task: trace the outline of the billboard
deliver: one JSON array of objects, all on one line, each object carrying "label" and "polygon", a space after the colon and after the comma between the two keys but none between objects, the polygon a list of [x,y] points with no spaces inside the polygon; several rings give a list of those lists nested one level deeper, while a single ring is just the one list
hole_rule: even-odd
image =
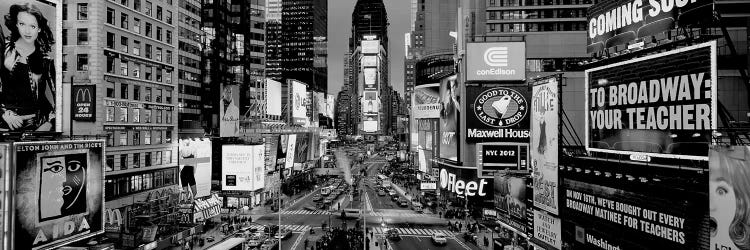
[{"label": "billboard", "polygon": [[331,119],[335,118],[335,104],[336,106],[335,96],[330,94],[327,94],[326,103],[327,104],[326,111],[326,117],[333,118]]},{"label": "billboard", "polygon": [[363,130],[366,132],[374,132],[378,131],[379,127],[379,118],[377,114],[373,115],[365,115],[363,121]]},{"label": "billboard", "polygon": [[420,184],[420,190],[435,190],[437,187],[437,182],[433,181],[421,181]]},{"label": "billboard", "polygon": [[467,81],[473,81],[477,80],[482,81],[520,81],[525,79],[526,65],[526,46],[525,42],[494,42],[492,43],[467,43]]},{"label": "billboard", "polygon": [[494,197],[493,201],[495,207],[499,212],[499,218],[514,228],[522,232],[526,232],[527,227],[526,225],[527,209],[526,202],[527,178],[522,176],[513,176],[497,173],[494,177]]},{"label": "billboard", "polygon": [[281,114],[282,106],[281,102],[282,98],[282,83],[271,79],[266,79],[267,84],[266,88],[267,94],[266,98],[267,112],[268,115],[275,115],[280,116]]},{"label": "billboard", "polygon": [[319,92],[314,92],[316,104],[317,104],[317,114],[314,114],[317,118],[318,114],[325,114],[327,106],[325,95],[325,93]]},{"label": "billboard", "polygon": [[240,94],[239,85],[235,84],[234,85],[222,84],[220,111],[220,137],[234,137],[238,136],[239,130],[239,103],[240,101],[239,96]]},{"label": "billboard", "polygon": [[[16,18],[19,12],[29,13],[31,11],[39,14],[29,19],[29,24],[37,27],[30,39],[23,39],[35,44],[29,57],[33,59],[32,63],[40,66],[32,71],[25,67],[18,67],[11,71],[6,67],[2,67],[10,73],[2,75],[0,81],[7,83],[12,82],[18,84],[5,84],[0,92],[0,103],[5,111],[3,116],[8,117],[0,121],[0,130],[12,132],[28,132],[32,131],[55,132],[61,132],[62,121],[66,118],[62,117],[62,60],[62,43],[57,41],[62,41],[62,0],[46,1],[30,0],[26,1],[11,0],[0,2],[0,16],[7,17],[14,15],[12,19],[0,26],[0,36],[4,38],[0,45],[0,50],[4,54],[10,52],[16,53],[17,51],[12,43],[6,43],[6,38],[14,41],[24,37],[19,34],[20,24]],[[82,66],[81,70],[89,70],[87,66]]]},{"label": "billboard", "polygon": [[[557,249],[562,249],[561,220],[543,211],[533,210],[534,219],[533,224],[534,231],[533,238],[537,239]],[[609,248],[603,247],[605,249]]]},{"label": "billboard", "polygon": [[212,150],[211,141],[206,138],[199,139],[179,139],[179,157],[180,177],[179,181],[180,185],[187,194],[191,194],[195,197],[202,197],[210,195],[212,167]]},{"label": "billboard", "polygon": [[265,175],[264,169],[265,159],[265,151],[263,145],[222,145],[222,190],[239,191],[254,191],[264,187]]},{"label": "billboard", "polygon": [[72,109],[72,119],[79,121],[87,121],[92,122],[96,120],[95,114],[96,112],[96,100],[95,102],[96,86],[94,85],[74,85],[71,90],[72,96],[71,95]]},{"label": "billboard", "polygon": [[[587,151],[626,154],[636,154],[659,157],[698,160],[707,160],[708,146],[711,141],[712,132],[716,127],[716,52],[716,42],[713,41],[591,69],[585,71],[585,87],[588,94],[585,103],[587,113],[585,134]],[[638,74],[627,74],[635,71],[642,72]]]},{"label": "billboard", "polygon": [[362,66],[365,67],[377,67],[378,65],[378,57],[376,56],[363,56],[361,62]]},{"label": "billboard", "polygon": [[420,119],[425,118],[439,118],[441,109],[440,96],[440,83],[433,83],[431,84],[419,85],[414,88],[413,109],[413,114],[414,118]]},{"label": "billboard", "polygon": [[278,138],[277,150],[276,157],[276,161],[275,170],[281,170],[285,168],[286,166],[286,161],[288,146],[288,138],[289,136],[285,134],[280,134]]},{"label": "billboard", "polygon": [[378,84],[378,75],[377,68],[372,68],[368,67],[363,69],[364,83],[364,89],[367,90],[377,90]]},{"label": "billboard", "polygon": [[104,140],[82,140],[75,141],[18,142],[14,145],[15,173],[15,208],[14,213],[15,249],[51,249],[104,232],[104,144]]},{"label": "billboard", "polygon": [[505,85],[496,87],[466,86],[467,99],[468,100],[466,117],[467,131],[466,139],[468,143],[485,142],[523,142],[528,143],[530,131],[529,101],[531,96],[528,86],[524,85]]},{"label": "billboard", "polygon": [[657,34],[672,29],[678,21],[682,26],[697,21],[703,18],[710,18],[713,7],[713,1],[680,0],[674,1],[616,0],[612,1],[603,1],[589,8],[588,13],[587,53],[594,53],[618,45],[624,45],[636,39]]},{"label": "billboard", "polygon": [[497,170],[518,171],[528,173],[528,157],[529,147],[527,143],[477,143],[476,160],[480,170]]},{"label": "billboard", "polygon": [[468,197],[469,199],[492,200],[494,197],[493,178],[478,178],[475,169],[460,169],[454,168],[441,164],[439,172],[439,188],[453,194]]},{"label": "billboard", "polygon": [[460,102],[460,86],[459,88],[456,75],[452,75],[441,80],[439,93],[440,95],[441,106],[440,115],[440,157],[451,161],[458,162],[459,160],[459,135],[460,131],[459,127],[461,103]]},{"label": "billboard", "polygon": [[531,165],[534,175],[534,205],[553,214],[558,214],[558,189],[559,185],[558,178],[558,162],[559,106],[560,102],[559,97],[559,84],[557,78],[549,78],[538,84],[532,87],[531,121],[531,148],[530,153]]},{"label": "billboard", "polygon": [[750,200],[750,190],[748,190],[748,180],[750,180],[750,146],[735,146],[731,147],[713,146],[709,154],[709,182],[710,220],[715,227],[710,237],[710,243],[711,249],[722,249],[735,250],[744,249],[748,244],[742,240],[746,234],[748,217],[747,210],[747,205]]},{"label": "billboard", "polygon": [[293,166],[296,154],[297,136],[296,134],[291,134],[289,135],[288,135],[285,165],[284,169],[291,169]]},{"label": "billboard", "polygon": [[310,143],[311,137],[310,139],[309,133],[303,133],[301,134],[297,134],[296,139],[295,153],[294,162],[299,163],[304,163],[307,161],[310,149]]},{"label": "billboard", "polygon": [[293,123],[305,125],[308,119],[307,114],[307,105],[306,107],[307,99],[307,87],[304,83],[297,81],[292,80],[292,97],[290,98],[291,102],[292,102],[290,106],[292,111]]},{"label": "billboard", "polygon": [[379,53],[380,40],[362,40],[361,43],[362,54],[375,54]]},{"label": "billboard", "polygon": [[362,112],[365,113],[371,113],[375,114],[380,112],[380,100],[379,100],[377,91],[364,91],[363,96],[364,94],[364,98],[362,100]]}]

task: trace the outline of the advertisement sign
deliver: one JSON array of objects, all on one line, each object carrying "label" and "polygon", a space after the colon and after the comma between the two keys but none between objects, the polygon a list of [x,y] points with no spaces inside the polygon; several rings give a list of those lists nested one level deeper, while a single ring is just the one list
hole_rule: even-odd
[{"label": "advertisement sign", "polygon": [[709,184],[710,218],[715,228],[710,237],[710,249],[735,250],[745,249],[747,245],[742,236],[746,232],[748,219],[747,206],[750,197],[747,184],[750,179],[750,147],[744,146],[722,147],[713,145],[709,154]]},{"label": "advertisement sign", "polygon": [[498,218],[510,226],[521,232],[526,232],[527,226],[526,227],[527,208],[526,204],[527,178],[523,176],[513,176],[505,174],[496,173],[494,177],[494,181],[493,192],[494,190],[493,203],[498,212],[499,210]]},{"label": "advertisement sign", "polygon": [[532,105],[531,110],[532,114],[531,135],[531,148],[530,153],[531,163],[534,179],[534,205],[553,214],[558,214],[558,163],[559,105],[559,101],[558,92],[559,88],[557,78],[544,79],[542,83],[532,87]]},{"label": "advertisement sign", "polygon": [[222,84],[220,111],[220,137],[234,137],[238,136],[239,130],[239,103],[240,101],[239,96],[240,94],[239,85]]},{"label": "advertisement sign", "polygon": [[264,145],[222,145],[222,190],[245,191],[254,191],[263,187],[265,172],[263,171],[265,158],[264,153]]},{"label": "advertisement sign", "polygon": [[[597,180],[592,177],[581,176],[586,182],[577,179],[563,178],[564,194],[561,211],[566,222],[563,228],[567,235],[576,235],[576,240],[571,242],[572,249],[595,249],[599,248],[612,249],[693,249],[700,245],[707,235],[705,217],[708,213],[708,194],[693,191],[678,183],[643,183],[639,181],[624,182],[610,180],[614,178]],[[704,186],[706,181],[695,180],[704,183],[695,186]],[[597,181],[598,183],[586,183],[590,181]]]},{"label": "advertisement sign", "polygon": [[328,94],[327,97],[327,101],[326,116],[333,119],[335,116],[335,96],[333,95]]},{"label": "advertisement sign", "polygon": [[365,67],[377,67],[378,65],[378,57],[376,56],[363,56],[361,62],[362,66]]},{"label": "advertisement sign", "polygon": [[374,132],[378,131],[379,127],[378,121],[379,119],[378,115],[366,115],[364,116],[363,125],[363,130],[366,132]]},{"label": "advertisement sign", "polygon": [[311,139],[308,133],[303,133],[301,134],[297,134],[295,150],[295,155],[294,162],[299,163],[304,163],[307,161],[309,153],[310,147],[310,139]]},{"label": "advertisement sign", "polygon": [[441,112],[440,113],[440,131],[441,135],[440,140],[440,157],[451,161],[458,162],[459,160],[459,125],[461,104],[458,102],[461,100],[460,95],[460,89],[456,80],[456,74],[445,78],[441,80],[440,87]]},{"label": "advertisement sign", "polygon": [[318,105],[317,110],[317,114],[315,114],[316,116],[319,114],[325,114],[326,110],[326,101],[325,94],[321,92],[314,92],[316,104]]},{"label": "advertisement sign", "polygon": [[76,141],[20,142],[15,144],[15,209],[14,222],[15,226],[14,249],[51,249],[104,232],[104,172],[104,140],[82,140]]},{"label": "advertisement sign", "polygon": [[478,143],[476,155],[477,164],[480,168],[480,170],[503,170],[528,172],[528,166],[527,161],[529,148],[527,143]]},{"label": "advertisement sign", "polygon": [[282,95],[282,83],[271,79],[266,79],[267,86],[266,89],[266,95],[267,115],[274,115],[281,116],[282,104],[281,105]]},{"label": "advertisement sign", "polygon": [[495,42],[491,43],[467,43],[467,81],[483,80],[496,81],[509,81],[524,80],[526,77],[525,73],[526,63],[526,46],[525,42]]},{"label": "advertisement sign", "polygon": [[362,50],[362,54],[375,54],[379,53],[380,40],[362,40],[361,43]]},{"label": "advertisement sign", "polygon": [[306,105],[307,101],[307,87],[304,83],[297,81],[292,81],[292,97],[289,99],[291,100],[292,114],[294,124],[300,124],[305,125],[308,119],[307,114],[307,109]]},{"label": "advertisement sign", "polygon": [[180,185],[187,194],[191,194],[194,197],[202,197],[210,195],[212,168],[212,150],[211,141],[205,137],[200,139],[180,139],[178,144],[179,156],[180,177],[179,181]]},{"label": "advertisement sign", "polygon": [[530,118],[529,113],[531,94],[527,85],[517,85],[515,86],[502,86],[489,88],[477,86],[467,86],[466,90],[468,103],[466,116],[467,132],[466,140],[470,143],[483,142],[529,142],[529,134]]},{"label": "advertisement sign", "polygon": [[[561,232],[561,223],[560,219],[553,216],[543,211],[534,210],[534,232],[533,237],[551,246],[555,247],[555,249],[562,249]],[[611,249],[609,248],[603,247],[603,249]]]},{"label": "advertisement sign", "polygon": [[[613,1],[604,1],[590,7],[588,11],[588,20],[587,53],[593,53],[601,51],[607,48],[625,44],[638,38],[654,35],[674,28],[678,21],[683,25],[696,21],[702,16],[710,18],[713,1],[681,0],[648,1],[638,0],[617,0]],[[698,12],[703,6],[705,11]],[[688,18],[681,18],[684,14]]]},{"label": "advertisement sign", "polygon": [[437,187],[437,182],[433,181],[422,181],[420,184],[420,190],[435,190]]},{"label": "advertisement sign", "polygon": [[290,134],[289,136],[288,134],[287,147],[286,154],[285,165],[284,169],[291,169],[293,166],[296,155],[297,135],[295,134]]},{"label": "advertisement sign", "polygon": [[439,182],[440,188],[456,195],[466,196],[472,198],[492,199],[494,194],[493,183],[493,178],[477,178],[476,171],[477,170],[471,169],[471,171],[465,170],[450,169],[446,168],[441,168],[439,174]]},{"label": "advertisement sign", "polygon": [[377,89],[378,79],[378,75],[377,68],[364,68],[363,70],[364,82],[364,89],[367,90],[375,90]]},{"label": "advertisement sign", "polygon": [[[16,40],[20,38],[18,27],[21,25],[16,18],[19,12],[27,13],[31,12],[36,13],[33,18],[37,33],[32,38],[34,45],[28,57],[37,61],[33,65],[40,65],[33,72],[26,67],[17,67],[11,72],[5,67],[6,73],[0,81],[18,83],[10,85],[5,84],[0,92],[0,105],[5,109],[5,116],[12,115],[16,120],[21,120],[20,124],[0,121],[0,130],[12,132],[40,131],[47,132],[61,132],[63,118],[62,103],[62,58],[62,38],[62,1],[46,1],[32,0],[26,1],[10,0],[0,2],[0,16],[7,17],[14,15],[12,19],[0,26],[0,36],[4,39]],[[19,53],[13,43],[0,42],[0,50],[4,53]],[[37,79],[35,84],[28,77],[33,74],[32,78]],[[75,95],[74,91],[71,95]]]},{"label": "advertisement sign", "polygon": [[364,91],[363,94],[364,98],[362,100],[362,112],[376,114],[380,112],[380,98],[379,100],[377,91]]},{"label": "advertisement sign", "polygon": [[72,103],[72,119],[79,121],[88,121],[92,122],[95,121],[95,116],[96,108],[95,99],[96,89],[95,85],[73,85],[71,91],[72,95],[71,99]]},{"label": "advertisement sign", "polygon": [[278,139],[277,154],[276,152],[277,157],[276,162],[276,170],[280,170],[285,168],[286,166],[286,161],[288,146],[288,138],[289,136],[285,134],[281,134]]},{"label": "advertisement sign", "polygon": [[[589,151],[625,154],[639,153],[647,156],[696,160],[707,160],[708,146],[711,142],[712,130],[716,129],[716,43],[713,41],[591,69],[585,71],[585,88],[588,94],[585,103],[587,113],[586,118],[586,147]],[[643,74],[626,74],[634,71],[643,71]]]},{"label": "advertisement sign", "polygon": [[434,83],[432,84],[428,84],[416,86],[414,89],[413,108],[413,116],[418,119],[425,118],[439,118],[441,109],[440,96],[440,83]]}]

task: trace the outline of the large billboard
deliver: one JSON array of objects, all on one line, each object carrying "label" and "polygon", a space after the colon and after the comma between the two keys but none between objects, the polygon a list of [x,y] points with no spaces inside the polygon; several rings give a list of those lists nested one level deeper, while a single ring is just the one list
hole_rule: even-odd
[{"label": "large billboard", "polygon": [[480,170],[502,170],[528,173],[528,162],[529,148],[528,143],[516,143],[509,142],[505,143],[477,143],[476,151],[476,157],[477,165]]},{"label": "large billboard", "polygon": [[365,115],[363,121],[363,128],[364,132],[377,132],[379,129],[379,116],[376,114],[372,115]]},{"label": "large billboard", "polygon": [[15,209],[14,213],[15,249],[51,249],[104,232],[104,144],[104,140],[84,140],[80,141],[17,142],[14,147],[15,171]]},{"label": "large billboard", "polygon": [[361,46],[362,54],[375,54],[379,53],[380,40],[362,40],[361,42]]},{"label": "large billboard", "polygon": [[297,134],[289,134],[287,138],[287,145],[286,156],[285,162],[284,169],[291,169],[293,166],[296,154],[297,136]]},{"label": "large billboard", "polygon": [[239,133],[239,117],[240,115],[239,110],[240,94],[239,85],[235,84],[231,85],[227,84],[222,84],[220,111],[220,137],[236,137]]},{"label": "large billboard", "polygon": [[527,187],[526,183],[528,179],[524,176],[513,176],[505,174],[496,173],[494,177],[494,196],[493,203],[495,207],[499,212],[498,217],[512,227],[522,232],[526,232],[527,227],[526,223],[527,215],[527,199],[526,195]]},{"label": "large billboard", "polygon": [[478,178],[475,169],[463,169],[455,168],[440,164],[439,173],[439,185],[438,187],[446,192],[456,195],[464,196],[476,200],[486,200],[491,201],[494,197],[494,178]]},{"label": "large billboard", "polygon": [[367,113],[376,114],[380,112],[380,100],[379,100],[377,91],[364,91],[363,94],[364,98],[362,98],[362,111],[363,113]]},{"label": "large billboard", "polygon": [[531,148],[530,153],[531,165],[534,175],[534,205],[539,208],[558,215],[558,164],[559,104],[559,84],[557,78],[549,78],[544,80],[540,83],[532,87],[531,114]]},{"label": "large billboard", "polygon": [[468,143],[485,142],[523,142],[528,143],[529,137],[530,116],[528,115],[530,106],[529,102],[531,95],[528,85],[506,85],[497,87],[475,86],[467,86],[466,90],[467,94],[467,112],[466,116],[467,132],[466,139]]},{"label": "large billboard", "polygon": [[523,81],[526,77],[526,46],[525,42],[495,42],[491,43],[467,43],[467,81]]},{"label": "large billboard", "polygon": [[[640,155],[698,160],[707,160],[708,146],[711,141],[712,132],[716,127],[716,42],[713,41],[591,69],[585,71],[585,85],[588,95],[585,101],[586,113],[586,148],[591,151],[611,153],[630,154],[636,153]],[[640,72],[631,75],[627,72]]]},{"label": "large billboard", "polygon": [[[61,132],[61,126],[64,119],[62,109],[62,54],[62,23],[62,1],[57,0],[47,1],[27,0],[29,1],[10,0],[0,2],[0,16],[6,17],[5,25],[0,25],[0,36],[3,40],[0,44],[0,50],[3,54],[12,53],[23,53],[12,43],[6,43],[6,38],[14,42],[20,39],[35,45],[25,51],[30,52],[28,63],[37,67],[30,69],[27,63],[17,62],[14,66],[11,61],[3,64],[7,74],[0,75],[0,82],[6,83],[0,92],[0,103],[4,110],[3,118],[0,122],[0,130],[14,132]],[[20,13],[35,13],[31,16],[26,16],[25,23],[20,22],[18,17]],[[88,65],[80,65],[79,70],[89,71]],[[23,23],[33,28],[29,31],[23,30]]]},{"label": "large billboard", "polygon": [[313,114],[317,117],[320,114],[325,114],[326,110],[326,106],[327,106],[326,102],[325,93],[319,92],[314,92],[315,100],[316,105],[317,103],[317,114]]},{"label": "large billboard", "polygon": [[294,162],[299,163],[304,163],[307,161],[310,149],[310,142],[311,138],[309,133],[304,133],[300,134],[297,134],[296,139],[295,153]]},{"label": "large billboard", "polygon": [[326,117],[333,118],[331,119],[335,118],[335,96],[330,94],[327,94],[326,99],[326,111],[325,113]]},{"label": "large billboard", "polygon": [[288,152],[287,153],[288,147],[288,143],[289,135],[285,134],[280,134],[278,138],[278,142],[277,147],[275,170],[280,170],[280,171],[286,168],[286,160]]},{"label": "large billboard", "polygon": [[199,139],[179,139],[179,158],[180,176],[179,181],[180,185],[187,194],[191,194],[195,197],[202,197],[210,195],[212,168],[212,150],[211,141],[206,138]]},{"label": "large billboard", "polygon": [[747,206],[750,202],[750,192],[748,183],[750,179],[750,146],[735,146],[731,147],[713,146],[709,154],[709,181],[708,190],[710,205],[710,215],[711,221],[714,226],[710,239],[711,249],[723,249],[732,250],[747,249],[747,241],[743,240],[747,234],[748,208]]},{"label": "large billboard", "polygon": [[307,105],[306,107],[307,99],[307,87],[304,83],[297,81],[292,81],[291,105],[290,105],[292,112],[293,123],[305,125],[308,119],[307,114]]},{"label": "large billboard", "polygon": [[281,116],[282,106],[281,102],[282,98],[282,83],[271,79],[266,79],[267,85],[266,89],[267,97],[266,95],[267,115],[274,115]]},{"label": "large billboard", "polygon": [[458,83],[456,75],[452,75],[441,80],[439,93],[440,95],[441,106],[440,119],[440,158],[446,159],[451,161],[458,162],[459,160],[459,144],[459,135],[460,131],[459,127],[461,103],[460,102],[460,87]]},{"label": "large billboard", "polygon": [[254,191],[264,187],[265,175],[264,167],[265,165],[265,152],[264,145],[222,145],[222,190],[235,191]]},{"label": "large billboard", "polygon": [[378,84],[378,73],[377,68],[368,67],[363,69],[364,83],[364,89],[367,90],[377,90]]},{"label": "large billboard", "polygon": [[431,84],[419,85],[414,88],[413,107],[412,111],[414,118],[420,119],[425,118],[439,118],[441,109],[440,96],[440,83],[433,83]]},{"label": "large billboard", "polygon": [[361,62],[362,66],[365,67],[377,67],[378,65],[378,57],[376,56],[363,56]]},{"label": "large billboard", "polygon": [[667,0],[661,1],[651,0],[647,1],[639,0],[615,0],[611,1],[602,1],[588,9],[588,22],[587,53],[595,53],[614,46],[627,44],[636,39],[657,34],[672,29],[678,21],[682,26],[703,18],[710,18],[713,0],[676,0]]}]

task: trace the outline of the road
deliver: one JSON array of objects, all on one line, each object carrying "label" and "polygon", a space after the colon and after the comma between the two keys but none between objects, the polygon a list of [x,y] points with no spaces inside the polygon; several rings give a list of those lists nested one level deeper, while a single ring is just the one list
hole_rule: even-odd
[{"label": "road", "polygon": [[458,240],[453,238],[449,238],[446,245],[435,245],[431,240],[430,236],[403,236],[401,240],[397,241],[388,241],[393,250],[410,250],[414,249],[427,250],[480,250],[480,248],[472,244],[467,244]]}]

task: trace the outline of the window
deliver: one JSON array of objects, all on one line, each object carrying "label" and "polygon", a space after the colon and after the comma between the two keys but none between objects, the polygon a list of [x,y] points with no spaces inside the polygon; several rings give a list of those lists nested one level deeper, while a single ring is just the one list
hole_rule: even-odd
[{"label": "window", "polygon": [[140,100],[140,86],[134,85],[134,89],[133,100]]},{"label": "window", "polygon": [[64,20],[68,20],[68,6],[67,4],[63,4],[62,11],[62,19]]},{"label": "window", "polygon": [[162,48],[156,48],[155,60],[156,59],[158,61],[162,61]]},{"label": "window", "polygon": [[151,57],[152,47],[150,44],[146,44],[145,47],[145,54],[146,58],[149,58],[149,60],[152,56]]},{"label": "window", "polygon": [[123,13],[121,13],[121,28],[126,29],[130,28],[129,27],[129,18],[127,14]]},{"label": "window", "polygon": [[133,131],[133,145],[140,145],[140,131]]},{"label": "window", "polygon": [[144,123],[151,123],[151,115],[152,111],[147,109],[145,110],[144,111]]},{"label": "window", "polygon": [[144,131],[144,145],[150,145],[151,143],[151,131]]},{"label": "window", "polygon": [[[155,71],[156,71],[156,81],[161,82],[162,82],[162,70],[157,68]],[[159,101],[158,99],[157,102]]]},{"label": "window", "polygon": [[162,41],[162,29],[161,27],[157,27],[156,30],[156,39],[160,41]]},{"label": "window", "polygon": [[160,103],[162,102],[162,95],[163,97],[162,93],[163,93],[162,89],[157,89],[155,93],[155,102]]},{"label": "window", "polygon": [[115,24],[115,10],[110,8],[107,8],[107,23],[113,25]]},{"label": "window", "polygon": [[146,152],[144,156],[144,166],[146,166],[147,167],[152,165],[152,153],[150,152]]},{"label": "window", "polygon": [[169,124],[170,123],[172,123],[172,112],[168,110],[166,111],[165,112],[165,122]]},{"label": "window", "polygon": [[172,103],[172,89],[168,89],[165,94],[165,103]]},{"label": "window", "polygon": [[106,89],[107,93],[106,91],[106,97],[113,98],[114,98],[114,92],[115,92],[113,87],[109,87],[109,85]]},{"label": "window", "polygon": [[153,67],[151,66],[146,66],[145,76],[146,80],[152,80],[152,75]]},{"label": "window", "polygon": [[165,170],[164,173],[164,185],[169,185],[176,184],[175,181],[175,170],[171,169],[169,170]]},{"label": "window", "polygon": [[136,123],[140,123],[140,109],[138,108],[133,108],[132,111],[132,122]]},{"label": "window", "polygon": [[68,45],[68,39],[67,35],[68,35],[67,29],[63,29],[62,32],[62,41],[63,45]]},{"label": "window", "polygon": [[170,11],[166,11],[166,21],[168,24],[172,24],[172,12]]},{"label": "window", "polygon": [[161,165],[162,163],[162,154],[164,154],[160,151],[158,151],[156,152],[155,163],[157,165]]},{"label": "window", "polygon": [[165,143],[171,143],[172,141],[172,132],[171,130],[167,130],[166,133],[164,140]]},{"label": "window", "polygon": [[152,3],[150,1],[146,1],[145,4],[145,14],[149,16],[151,16],[152,12]]},{"label": "window", "polygon": [[170,31],[166,31],[166,42],[170,44],[172,43],[172,32]]},{"label": "window", "polygon": [[142,190],[142,175],[134,175],[136,176],[132,176],[130,179],[131,192],[137,192],[141,190]]},{"label": "window", "polygon": [[115,58],[109,55],[106,56],[107,64],[106,72],[109,73],[113,74],[115,69]]},{"label": "window", "polygon": [[172,51],[168,50],[166,50],[165,59],[166,59],[166,63],[171,64],[172,62]]},{"label": "window", "polygon": [[114,49],[115,49],[115,34],[110,32],[107,32],[107,48]]},{"label": "window", "polygon": [[78,3],[77,6],[77,20],[88,20],[88,3]]},{"label": "window", "polygon": [[147,37],[151,37],[152,33],[151,35],[152,26],[151,23],[146,22],[145,25],[146,25],[145,28],[146,35]]},{"label": "window", "polygon": [[128,159],[128,155],[127,154],[123,154],[121,155],[120,156],[120,170],[124,170],[128,169],[127,164]]},{"label": "window", "polygon": [[[148,102],[152,101],[151,100],[152,88],[150,87],[146,87],[145,89],[144,100]],[[146,70],[147,78],[150,73],[149,72],[149,71],[151,67],[149,66],[146,67]]]},{"label": "window", "polygon": [[134,18],[134,22],[133,29],[134,32],[140,34],[140,19],[136,18]]},{"label": "window", "polygon": [[119,132],[119,146],[127,146],[127,133],[126,131],[123,131]]},{"label": "window", "polygon": [[106,121],[109,122],[114,122],[115,111],[114,107],[109,106],[107,107],[106,108]]},{"label": "window", "polygon": [[134,63],[133,69],[132,72],[132,76],[138,78],[140,78],[140,64],[138,64]]},{"label": "window", "polygon": [[171,164],[172,160],[172,151],[165,151],[164,154],[165,164]]},{"label": "window", "polygon": [[89,41],[88,36],[88,30],[87,28],[83,28],[81,29],[77,29],[77,44],[80,45],[88,45]]},{"label": "window", "polygon": [[[169,84],[173,83],[172,82],[172,72],[170,71],[166,71],[165,74],[165,82]],[[167,101],[170,103],[171,103],[171,101]]]},{"label": "window", "polygon": [[140,41],[138,41],[134,40],[133,45],[134,43],[133,47],[133,51],[132,51],[134,55],[140,55],[140,49],[141,45]]},{"label": "window", "polygon": [[121,36],[121,48],[122,52],[128,53],[128,38],[124,36]]},{"label": "window", "polygon": [[112,155],[107,155],[106,158],[106,171],[113,171],[114,169],[114,156]]},{"label": "window", "polygon": [[133,156],[133,168],[139,168],[140,166],[140,153],[134,153]]},{"label": "window", "polygon": [[161,131],[153,131],[155,132],[154,135],[155,144],[161,144],[162,142],[162,135]]},{"label": "window", "polygon": [[154,122],[158,123],[162,123],[162,110],[156,110],[156,121]]},{"label": "window", "polygon": [[122,99],[128,99],[128,84],[122,83],[121,84],[120,98]]},{"label": "window", "polygon": [[80,71],[88,71],[88,54],[78,54],[77,57],[77,70]]},{"label": "window", "polygon": [[161,21],[162,19],[162,8],[161,6],[157,6],[156,14],[157,18],[157,19]]},{"label": "window", "polygon": [[121,60],[120,66],[121,70],[121,74],[127,76],[128,74],[128,62],[124,60]]},{"label": "window", "polygon": [[133,9],[137,11],[140,11],[141,9],[141,5],[140,0],[134,0],[134,2]]},{"label": "window", "polygon": [[107,131],[107,146],[114,146],[114,132],[109,131],[108,133]]}]

